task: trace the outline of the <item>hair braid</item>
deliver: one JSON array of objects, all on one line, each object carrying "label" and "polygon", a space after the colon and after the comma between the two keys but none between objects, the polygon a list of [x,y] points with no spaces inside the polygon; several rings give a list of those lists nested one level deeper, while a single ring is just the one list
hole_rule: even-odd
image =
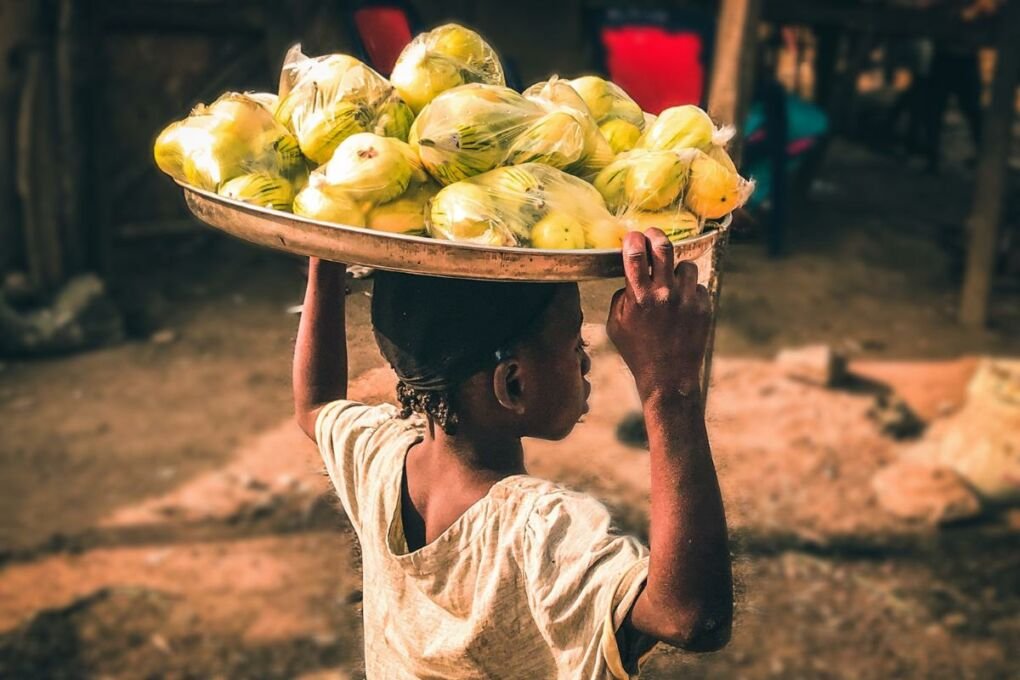
[{"label": "hair braid", "polygon": [[429,391],[416,389],[407,385],[402,381],[397,381],[396,392],[401,409],[399,414],[400,418],[408,418],[413,413],[419,413],[438,425],[448,436],[456,433],[457,416],[453,408],[451,395],[444,391]]}]

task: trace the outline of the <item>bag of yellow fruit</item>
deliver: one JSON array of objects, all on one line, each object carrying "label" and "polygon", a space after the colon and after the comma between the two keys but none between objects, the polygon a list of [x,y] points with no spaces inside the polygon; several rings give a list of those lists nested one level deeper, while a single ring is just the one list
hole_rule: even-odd
[{"label": "bag of yellow fruit", "polygon": [[635,146],[645,127],[645,116],[640,107],[624,90],[614,83],[599,77],[590,75],[568,80],[560,80],[554,77],[548,81],[538,83],[525,90],[525,96],[536,95],[559,104],[576,107],[578,103],[583,104],[583,109],[594,121],[612,155],[627,151]]},{"label": "bag of yellow fruit", "polygon": [[226,93],[208,106],[199,104],[186,119],[173,123],[163,130],[154,143],[154,157],[159,168],[175,179],[206,190],[216,190],[229,180],[248,173],[267,172],[292,182],[302,183],[308,167],[299,149],[297,141],[285,127],[275,120],[271,112],[255,97],[238,93]]},{"label": "bag of yellow fruit", "polygon": [[391,76],[391,81],[401,97],[411,108],[416,116],[430,102],[444,91],[469,83],[482,83],[494,85],[505,85],[504,73],[497,54],[479,34],[460,25],[451,23],[418,35],[402,51],[395,63]]},{"label": "bag of yellow fruit", "polygon": [[444,186],[502,166],[538,162],[590,179],[613,158],[613,153],[578,98],[576,107],[560,104],[536,94],[526,98],[507,87],[470,83],[442,93],[423,109],[412,127],[409,139],[429,173]]},{"label": "bag of yellow fruit", "polygon": [[[526,90],[524,96],[547,112],[543,118],[534,124],[515,141],[508,160],[509,164],[531,161],[542,162],[583,178],[590,180],[615,157],[615,152],[600,130],[598,125],[584,101],[568,82],[555,76],[547,81],[537,83]],[[514,153],[514,149],[520,149],[523,153]]]},{"label": "bag of yellow fruit", "polygon": [[427,171],[441,184],[446,185],[486,172],[504,164],[513,141],[544,115],[543,109],[511,89],[501,86],[474,83],[460,86],[442,93],[424,107],[412,126],[408,142],[414,147]]},{"label": "bag of yellow fruit", "polygon": [[334,54],[311,58],[302,53],[298,44],[288,51],[281,74],[279,100],[275,116],[295,134],[303,154],[318,166],[325,163],[344,139],[359,132],[370,132],[406,141],[414,115],[387,80],[364,63],[348,55]]},{"label": "bag of yellow fruit", "polygon": [[311,174],[308,185],[294,198],[293,209],[295,214],[317,220],[404,234],[422,234],[425,230],[425,212],[428,201],[439,190],[423,170],[412,149],[405,143],[395,138],[357,132],[340,143],[330,160]]},{"label": "bag of yellow fruit", "polygon": [[593,184],[603,197],[609,209],[631,229],[644,230],[653,226],[661,228],[671,240],[678,241],[696,235],[702,231],[706,220],[719,220],[744,204],[753,190],[754,184],[740,176],[732,165],[728,166],[696,148],[679,151],[636,149],[621,155],[597,176]]},{"label": "bag of yellow fruit", "polygon": [[717,127],[705,111],[694,105],[684,105],[666,108],[649,124],[636,144],[636,148],[655,150],[667,150],[698,149],[707,152],[713,147],[724,147],[736,131],[730,126]]},{"label": "bag of yellow fruit", "polygon": [[545,164],[528,163],[503,167],[444,187],[431,202],[427,223],[429,234],[436,238],[492,246],[528,247],[544,249],[620,248],[625,228],[606,209],[601,197],[590,184]]}]

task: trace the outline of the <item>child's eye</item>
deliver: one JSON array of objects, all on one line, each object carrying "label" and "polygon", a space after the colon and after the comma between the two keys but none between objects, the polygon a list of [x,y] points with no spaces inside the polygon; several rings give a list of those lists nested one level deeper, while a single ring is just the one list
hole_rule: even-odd
[{"label": "child's eye", "polygon": [[582,338],[580,338],[578,342],[577,349],[580,352],[586,350],[591,344]]}]

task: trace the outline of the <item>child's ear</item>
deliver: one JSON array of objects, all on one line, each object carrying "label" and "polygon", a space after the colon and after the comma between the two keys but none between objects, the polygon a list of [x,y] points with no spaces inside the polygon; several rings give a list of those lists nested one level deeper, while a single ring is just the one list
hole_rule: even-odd
[{"label": "child's ear", "polygon": [[517,360],[511,358],[497,364],[493,376],[493,388],[496,399],[503,407],[517,414],[523,413],[524,409],[523,393],[524,389],[520,364]]}]

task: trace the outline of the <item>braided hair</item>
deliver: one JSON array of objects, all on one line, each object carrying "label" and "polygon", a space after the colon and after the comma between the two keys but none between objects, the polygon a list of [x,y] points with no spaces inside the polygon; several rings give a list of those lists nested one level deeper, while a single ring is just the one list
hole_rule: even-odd
[{"label": "braided hair", "polygon": [[399,417],[407,419],[413,413],[418,413],[424,416],[430,424],[435,423],[448,435],[455,435],[458,420],[452,404],[452,395],[446,391],[419,390],[399,380],[396,387],[397,398],[400,405]]}]

